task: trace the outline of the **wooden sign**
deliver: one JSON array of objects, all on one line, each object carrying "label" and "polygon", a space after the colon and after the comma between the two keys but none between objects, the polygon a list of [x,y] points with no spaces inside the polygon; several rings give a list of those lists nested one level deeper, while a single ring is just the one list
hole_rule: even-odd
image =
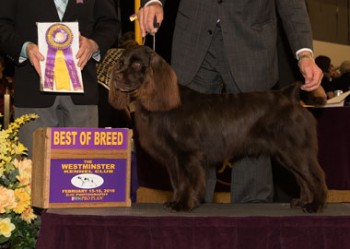
[{"label": "wooden sign", "polygon": [[32,196],[32,206],[42,208],[78,208],[131,206],[130,193],[131,137],[132,139],[132,131],[126,128],[116,129],[104,128],[39,128],[34,132],[33,145]]}]

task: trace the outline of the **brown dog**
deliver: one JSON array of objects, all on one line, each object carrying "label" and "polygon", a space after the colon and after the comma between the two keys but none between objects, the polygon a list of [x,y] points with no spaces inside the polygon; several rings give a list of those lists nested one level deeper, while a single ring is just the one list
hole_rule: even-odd
[{"label": "brown dog", "polygon": [[316,122],[312,114],[300,105],[297,95],[300,85],[296,84],[282,91],[274,91],[231,94],[202,94],[185,87],[178,85],[177,78],[172,68],[157,54],[148,47],[140,46],[125,51],[113,71],[112,81],[110,85],[109,101],[116,109],[124,109],[132,98],[136,106],[135,115],[135,124],[141,145],[148,153],[165,166],[169,174],[174,192],[172,200],[165,202],[165,207],[178,211],[191,210],[199,205],[203,199],[205,192],[206,169],[210,165],[237,158],[243,155],[257,156],[263,154],[272,156],[295,175],[297,181],[300,186],[300,198],[292,201],[291,207],[300,207],[306,212],[318,212],[325,206],[327,195],[327,190],[324,173],[317,160],[318,147],[317,143]]}]

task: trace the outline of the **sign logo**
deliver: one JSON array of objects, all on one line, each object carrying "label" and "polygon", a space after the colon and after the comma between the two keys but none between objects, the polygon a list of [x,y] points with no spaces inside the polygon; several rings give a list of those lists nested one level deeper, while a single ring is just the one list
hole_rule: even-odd
[{"label": "sign logo", "polygon": [[81,174],[74,176],[71,180],[72,185],[73,185],[78,188],[87,189],[91,189],[99,187],[104,183],[104,179],[100,176],[95,174]]}]

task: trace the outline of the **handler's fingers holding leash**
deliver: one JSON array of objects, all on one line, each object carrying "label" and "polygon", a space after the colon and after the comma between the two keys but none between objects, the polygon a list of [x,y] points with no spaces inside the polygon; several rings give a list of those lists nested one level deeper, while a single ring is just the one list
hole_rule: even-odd
[{"label": "handler's fingers holding leash", "polygon": [[150,4],[143,7],[135,14],[131,16],[130,15],[130,20],[133,21],[137,19],[139,21],[141,32],[142,37],[146,37],[147,33],[153,35],[157,32],[160,27],[163,20],[164,16],[163,8],[160,2],[154,2]]}]

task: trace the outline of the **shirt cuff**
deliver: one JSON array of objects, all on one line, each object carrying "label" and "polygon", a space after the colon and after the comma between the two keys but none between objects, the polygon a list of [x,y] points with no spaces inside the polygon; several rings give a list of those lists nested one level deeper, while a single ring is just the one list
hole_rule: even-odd
[{"label": "shirt cuff", "polygon": [[313,50],[308,48],[303,48],[298,50],[297,49],[295,56],[296,54],[296,59],[299,60],[299,58],[298,54],[304,51],[307,51],[311,53],[313,57]]},{"label": "shirt cuff", "polygon": [[101,54],[99,49],[98,51],[94,52],[92,56],[92,57],[96,62],[100,62],[101,58]]},{"label": "shirt cuff", "polygon": [[21,63],[25,61],[25,59],[26,61],[28,57],[27,56],[26,49],[28,45],[30,42],[25,42],[22,47],[19,59],[19,63]]},{"label": "shirt cuff", "polygon": [[162,2],[158,0],[151,0],[147,2],[144,6],[147,6],[153,3],[159,3],[162,7]]}]

